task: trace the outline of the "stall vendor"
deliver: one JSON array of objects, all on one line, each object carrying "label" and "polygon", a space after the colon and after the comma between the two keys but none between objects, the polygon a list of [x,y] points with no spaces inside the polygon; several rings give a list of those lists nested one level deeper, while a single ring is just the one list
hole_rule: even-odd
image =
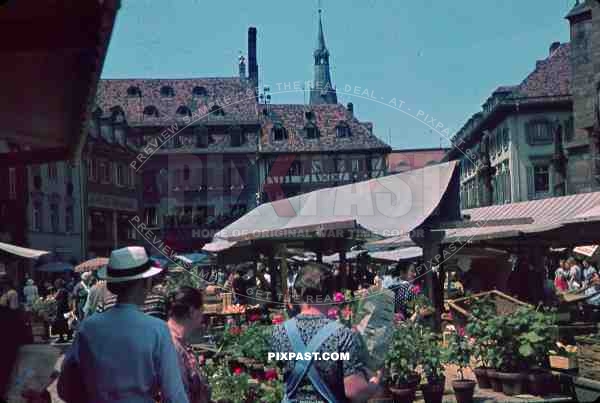
[{"label": "stall vendor", "polygon": [[589,281],[590,287],[585,290],[585,295],[590,295],[590,298],[587,299],[586,302],[591,305],[600,306],[600,275],[596,272],[591,275],[591,277]]}]

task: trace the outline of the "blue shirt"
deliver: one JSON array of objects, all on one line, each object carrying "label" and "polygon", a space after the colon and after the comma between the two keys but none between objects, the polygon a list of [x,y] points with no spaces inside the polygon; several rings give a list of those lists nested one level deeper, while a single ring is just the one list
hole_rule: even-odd
[{"label": "blue shirt", "polygon": [[177,356],[167,325],[161,320],[142,313],[136,305],[124,304],[117,304],[114,308],[102,313],[91,316],[80,324],[78,333],[72,346],[66,353],[58,386],[59,396],[70,403],[76,403],[73,399],[69,400],[70,391],[77,390],[79,384],[84,386],[87,403],[154,403],[158,391],[161,395],[163,403],[189,403],[183,384]]}]

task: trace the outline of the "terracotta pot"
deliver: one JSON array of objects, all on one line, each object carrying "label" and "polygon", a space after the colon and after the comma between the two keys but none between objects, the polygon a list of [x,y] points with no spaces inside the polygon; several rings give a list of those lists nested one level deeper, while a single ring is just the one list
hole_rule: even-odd
[{"label": "terracotta pot", "polygon": [[474,390],[476,385],[476,382],[472,380],[456,380],[452,382],[453,391],[454,390],[457,403],[472,403],[473,401]]},{"label": "terracotta pot", "polygon": [[497,372],[497,376],[502,383],[502,387],[503,393],[509,396],[517,395],[526,393],[526,378],[524,374],[520,373],[513,373]]},{"label": "terracotta pot", "polygon": [[527,374],[527,383],[528,393],[537,396],[541,396],[550,394],[552,385],[553,377],[551,373],[544,371],[535,371]]},{"label": "terracotta pot", "polygon": [[441,379],[429,381],[427,384],[421,385],[421,389],[425,403],[442,403],[445,386],[445,378],[441,378]]},{"label": "terracotta pot", "polygon": [[489,379],[493,391],[502,393],[503,391],[502,384],[500,380],[497,375],[497,371],[493,369],[487,369],[487,375]]},{"label": "terracotta pot", "polygon": [[473,368],[474,375],[475,374],[478,386],[481,389],[491,389],[492,387],[490,379],[488,375],[488,369],[484,367]]}]

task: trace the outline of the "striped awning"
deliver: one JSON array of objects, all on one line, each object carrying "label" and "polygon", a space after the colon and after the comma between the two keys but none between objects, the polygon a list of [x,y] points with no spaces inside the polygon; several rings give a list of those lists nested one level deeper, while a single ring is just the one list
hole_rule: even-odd
[{"label": "striped awning", "polygon": [[[463,222],[463,226],[455,228],[439,228],[445,232],[445,236],[442,242],[447,244],[456,242],[465,243],[488,240],[503,239],[547,232],[572,224],[600,222],[600,192],[593,192],[538,200],[491,206],[465,210],[461,213],[469,218]],[[371,250],[376,249],[388,249],[415,245],[409,236],[392,237],[370,243],[366,246]],[[514,223],[514,220],[524,219],[522,223]],[[507,225],[501,224],[504,219]],[[473,223],[470,227],[469,222]]]}]

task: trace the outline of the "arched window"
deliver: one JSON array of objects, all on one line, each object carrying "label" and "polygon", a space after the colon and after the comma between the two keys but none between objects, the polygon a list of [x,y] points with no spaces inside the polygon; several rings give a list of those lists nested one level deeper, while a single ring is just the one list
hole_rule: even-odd
[{"label": "arched window", "polygon": [[336,136],[339,138],[351,137],[351,132],[350,128],[346,122],[340,122],[336,127]]},{"label": "arched window", "polygon": [[160,92],[162,97],[174,97],[175,95],[175,93],[172,87],[168,86],[162,86]]},{"label": "arched window", "polygon": [[151,105],[145,107],[143,113],[144,115],[154,117],[158,117],[159,115],[158,109],[155,106]]},{"label": "arched window", "polygon": [[215,104],[215,105],[212,106],[210,110],[211,115],[216,116],[224,116],[225,114],[224,110],[219,106]]},{"label": "arched window", "polygon": [[205,87],[199,86],[195,86],[192,91],[192,95],[197,97],[206,96],[208,95],[208,93]]},{"label": "arched window", "polygon": [[180,116],[191,116],[191,111],[187,106],[183,105],[180,105],[176,111],[176,114]]},{"label": "arched window", "polygon": [[276,141],[282,141],[288,138],[288,134],[286,129],[282,126],[278,125],[272,128],[272,132],[273,140]]},{"label": "arched window", "polygon": [[130,97],[141,97],[142,95],[140,88],[136,86],[130,86],[127,90],[127,96]]}]

